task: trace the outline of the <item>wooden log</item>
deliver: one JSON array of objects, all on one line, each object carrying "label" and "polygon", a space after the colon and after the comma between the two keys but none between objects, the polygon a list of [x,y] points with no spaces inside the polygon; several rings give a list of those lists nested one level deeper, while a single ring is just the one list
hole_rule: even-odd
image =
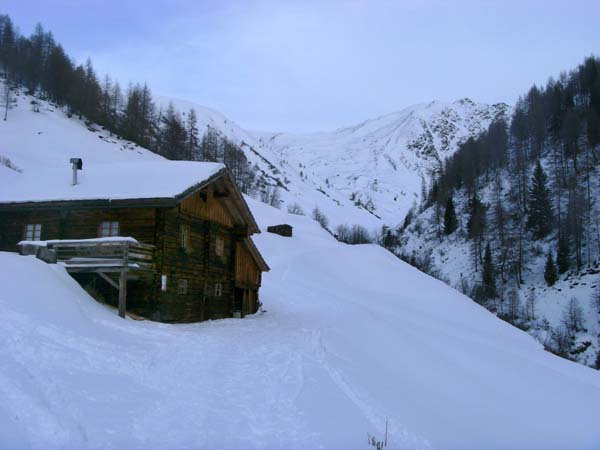
[{"label": "wooden log", "polygon": [[118,309],[118,313],[121,318],[125,318],[126,311],[127,277],[127,271],[121,271],[119,279],[119,294]]}]

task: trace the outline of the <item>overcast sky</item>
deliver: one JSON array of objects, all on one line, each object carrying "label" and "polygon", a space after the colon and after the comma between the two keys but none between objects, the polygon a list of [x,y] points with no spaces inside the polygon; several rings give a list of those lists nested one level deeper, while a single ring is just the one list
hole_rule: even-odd
[{"label": "overcast sky", "polygon": [[0,13],[8,13],[24,34],[30,34],[37,21],[53,32],[69,53],[82,62],[89,56],[100,74],[109,73],[125,86],[130,81],[147,82],[156,94],[186,99],[217,109],[245,128],[272,131],[312,131],[332,129],[397,110],[412,104],[436,99],[449,101],[468,96],[476,101],[512,103],[534,83],[544,83],[549,76],[574,67],[590,54],[600,55],[600,0],[441,1],[433,0],[377,1],[227,1],[1,0]]}]

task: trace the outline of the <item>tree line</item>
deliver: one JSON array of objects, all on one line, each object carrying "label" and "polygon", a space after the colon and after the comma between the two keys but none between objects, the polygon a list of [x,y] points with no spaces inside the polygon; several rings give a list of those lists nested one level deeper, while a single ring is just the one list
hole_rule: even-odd
[{"label": "tree line", "polygon": [[[255,172],[241,148],[210,127],[201,137],[196,112],[193,108],[186,113],[181,113],[170,103],[166,109],[159,108],[153,100],[152,93],[146,84],[131,84],[123,91],[118,81],[112,80],[108,74],[100,81],[89,58],[84,64],[75,64],[60,44],[56,42],[51,32],[45,30],[38,24],[31,36],[27,37],[20,34],[8,15],[0,15],[0,66],[8,87],[21,86],[31,95],[50,101],[90,124],[97,124],[111,133],[131,141],[168,159],[179,160],[217,161],[225,163],[244,192],[248,192],[253,187]],[[8,96],[7,92],[5,115],[8,110]]]},{"label": "tree line", "polygon": [[[463,239],[469,243],[471,260],[474,268],[480,275],[467,292],[473,298],[498,310],[511,303],[511,283],[519,289],[528,279],[533,259],[545,254],[544,280],[551,286],[564,274],[598,266],[600,258],[600,206],[596,198],[600,188],[600,59],[589,56],[576,69],[561,74],[558,79],[551,79],[542,87],[534,86],[518,100],[511,117],[495,119],[485,132],[462,143],[454,155],[443,163],[438,172],[432,175],[420,209],[432,208],[431,218],[440,238]],[[416,214],[413,210],[407,220],[412,220]]]},{"label": "tree line", "polygon": [[[493,243],[495,264],[502,282],[512,277],[519,285],[523,283],[531,244],[551,237],[557,243],[551,254],[559,273],[593,264],[600,254],[599,213],[593,193],[598,164],[600,160],[600,59],[589,57],[574,71],[562,74],[558,80],[550,79],[544,88],[534,87],[518,101],[510,121],[496,120],[482,136],[467,140],[432,179],[425,207],[434,206],[441,211],[434,216],[446,236],[454,233],[458,226],[455,195],[462,191],[467,197],[465,211],[467,215],[466,234],[473,247],[472,256],[476,269],[483,264],[485,243]],[[481,197],[485,189],[487,202],[482,202]]]}]

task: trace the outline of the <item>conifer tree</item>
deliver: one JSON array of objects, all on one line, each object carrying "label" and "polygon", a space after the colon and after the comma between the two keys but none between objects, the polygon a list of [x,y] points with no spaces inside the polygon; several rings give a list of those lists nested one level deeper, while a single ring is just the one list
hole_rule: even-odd
[{"label": "conifer tree", "polygon": [[187,121],[187,150],[186,159],[191,160],[198,160],[200,157],[200,146],[198,134],[197,121],[197,117],[194,108],[191,108],[188,114]]},{"label": "conifer tree", "polygon": [[184,123],[178,111],[176,111],[172,103],[169,103],[168,107],[161,119],[160,140],[160,153],[169,159],[176,160],[186,160],[188,146],[187,145],[188,139]]},{"label": "conifer tree", "polygon": [[483,263],[482,280],[485,292],[487,298],[492,298],[496,296],[495,270],[492,257],[491,247],[489,242],[488,242],[485,249],[485,254]]},{"label": "conifer tree", "polygon": [[545,281],[547,282],[548,286],[552,286],[557,282],[558,276],[557,268],[554,262],[551,251],[549,251],[548,254],[545,266],[544,277]]},{"label": "conifer tree", "polygon": [[467,224],[468,238],[471,239],[471,251],[475,268],[477,272],[479,263],[483,263],[483,254],[484,250],[483,246],[484,242],[484,237],[487,221],[487,214],[486,207],[480,200],[476,190],[475,190],[468,204],[469,219]]},{"label": "conifer tree", "polygon": [[468,236],[471,239],[477,238],[482,236],[485,230],[487,220],[486,219],[486,210],[485,206],[481,201],[476,191],[475,191],[469,203],[469,218],[467,226]]},{"label": "conifer tree", "polygon": [[559,274],[563,274],[568,270],[570,266],[569,257],[569,244],[567,236],[563,232],[559,237],[557,253],[556,261],[558,269]]},{"label": "conifer tree", "polygon": [[527,228],[532,230],[535,238],[540,239],[548,235],[552,229],[553,219],[553,215],[551,203],[550,192],[547,186],[547,176],[544,171],[539,160],[538,160],[535,167],[529,197]]},{"label": "conifer tree", "polygon": [[446,203],[446,207],[444,217],[444,234],[448,235],[455,231],[457,227],[457,219],[453,200],[451,195],[449,195]]}]

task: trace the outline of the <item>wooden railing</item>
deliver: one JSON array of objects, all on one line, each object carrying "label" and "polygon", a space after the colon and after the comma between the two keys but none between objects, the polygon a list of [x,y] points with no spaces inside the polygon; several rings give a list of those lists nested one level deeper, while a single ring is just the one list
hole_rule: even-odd
[{"label": "wooden railing", "polygon": [[[24,241],[19,243],[22,255],[33,255],[49,263],[62,262],[69,273],[95,273],[119,291],[118,308],[119,316],[124,318],[126,313],[127,281],[132,271],[138,272],[143,271],[151,273],[154,269],[154,246],[140,243],[135,239],[128,237],[105,238],[74,240]],[[119,273],[118,282],[111,277],[108,273]]]},{"label": "wooden railing", "polygon": [[69,272],[118,272],[135,270],[144,271],[152,271],[154,267],[153,255],[154,251],[154,246],[140,243],[132,239],[126,238],[121,239],[113,238],[109,240],[71,240],[47,241],[47,247],[56,254],[57,262],[63,263]]}]

